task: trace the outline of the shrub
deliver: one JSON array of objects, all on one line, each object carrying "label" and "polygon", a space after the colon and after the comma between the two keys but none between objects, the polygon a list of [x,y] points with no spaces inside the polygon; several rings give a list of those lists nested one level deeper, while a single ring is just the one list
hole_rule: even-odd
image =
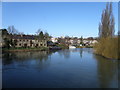
[{"label": "shrub", "polygon": [[98,43],[96,43],[94,47],[95,53],[103,56],[108,58],[119,59],[120,59],[119,54],[120,50],[118,48],[118,37],[113,37],[115,38],[106,37],[108,38],[101,38]]}]

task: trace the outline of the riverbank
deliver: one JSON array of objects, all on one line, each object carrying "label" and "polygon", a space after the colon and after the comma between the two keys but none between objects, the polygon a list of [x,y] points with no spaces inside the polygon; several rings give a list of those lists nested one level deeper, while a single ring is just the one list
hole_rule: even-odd
[{"label": "riverbank", "polygon": [[[19,47],[21,48],[8,48],[10,49],[4,48],[0,49],[2,52],[22,52],[26,51],[24,52],[29,51],[48,51],[51,50],[49,51],[53,50],[51,51],[55,50],[68,49],[70,48],[66,47],[61,47],[57,48],[59,47],[54,47],[50,48],[48,47],[34,48],[25,48]],[[78,47],[75,48],[92,48],[94,47],[89,47],[82,46]]]},{"label": "riverbank", "polygon": [[48,51],[50,49],[47,47],[42,47],[40,48],[8,48],[10,49],[4,48],[2,49],[3,53],[4,51],[13,52],[17,52],[30,51]]}]

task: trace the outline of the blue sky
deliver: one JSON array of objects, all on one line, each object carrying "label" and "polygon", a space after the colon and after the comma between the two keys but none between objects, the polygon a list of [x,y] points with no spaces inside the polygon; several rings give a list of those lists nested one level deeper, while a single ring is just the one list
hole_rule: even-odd
[{"label": "blue sky", "polygon": [[[39,28],[43,29],[43,31],[47,31],[48,33],[54,37],[65,36],[67,35],[70,36],[82,37],[80,36],[87,37],[94,37],[98,36],[98,25],[101,19],[101,15],[104,8],[105,10],[106,2],[65,2],[42,2],[3,2],[2,5],[2,26],[3,28],[7,28],[9,26],[14,25],[16,29],[17,29],[21,32],[23,32],[26,34],[35,34],[36,32]],[[113,12],[115,19],[115,28],[116,32],[114,33],[117,33],[118,29],[118,3],[116,2],[117,3],[113,3]]]}]

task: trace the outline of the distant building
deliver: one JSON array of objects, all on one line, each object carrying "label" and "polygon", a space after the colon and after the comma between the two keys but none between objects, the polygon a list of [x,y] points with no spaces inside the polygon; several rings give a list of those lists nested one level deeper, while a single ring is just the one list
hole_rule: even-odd
[{"label": "distant building", "polygon": [[19,34],[9,34],[7,30],[8,29],[0,29],[0,47],[4,47],[8,46],[13,47],[34,47],[32,48],[37,47],[47,47],[47,40],[43,38],[44,39],[40,39],[40,37],[35,35],[22,35],[24,34],[20,35],[21,34],[17,35]]},{"label": "distant building", "polygon": [[84,39],[83,42],[85,44],[89,42],[89,41]]},{"label": "distant building", "polygon": [[94,37],[84,38],[81,40],[81,38],[73,37],[64,37],[66,38],[61,37],[59,38],[57,38],[57,40],[54,38],[51,39],[52,42],[58,42],[60,44],[72,45],[77,46],[93,46],[96,42],[97,44],[97,39],[93,38]]},{"label": "distant building", "polygon": [[58,42],[58,39],[56,38],[51,38],[51,40],[53,43]]},{"label": "distant building", "polygon": [[99,42],[97,40],[93,40],[92,43],[94,44]]},{"label": "distant building", "polygon": [[37,39],[37,37],[33,35],[13,35],[12,37],[12,41],[15,42],[16,42],[15,45],[15,47],[43,47],[41,46],[47,47],[47,41],[45,40],[41,40]]},{"label": "distant building", "polygon": [[0,37],[1,38],[0,41],[0,46],[1,48],[4,44],[4,40],[3,42],[2,37]]}]

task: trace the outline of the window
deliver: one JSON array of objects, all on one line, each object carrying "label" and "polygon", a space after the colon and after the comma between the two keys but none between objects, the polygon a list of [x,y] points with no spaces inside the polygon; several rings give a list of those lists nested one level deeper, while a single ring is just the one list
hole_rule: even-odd
[{"label": "window", "polygon": [[18,45],[21,46],[21,44]]},{"label": "window", "polygon": [[13,41],[16,42],[16,40]]}]

